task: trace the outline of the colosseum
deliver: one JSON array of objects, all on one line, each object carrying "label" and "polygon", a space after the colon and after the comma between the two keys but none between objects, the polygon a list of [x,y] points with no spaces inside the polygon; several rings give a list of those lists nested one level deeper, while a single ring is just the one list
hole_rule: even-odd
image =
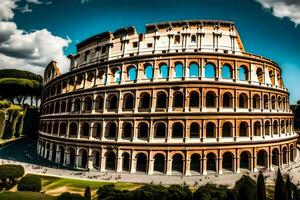
[{"label": "colosseum", "polygon": [[44,86],[42,98],[40,124],[37,151],[41,158],[73,169],[106,172],[172,175],[197,175],[256,172],[263,169],[271,171],[278,168],[285,168],[292,164],[297,156],[297,135],[293,130],[293,116],[289,104],[289,94],[282,81],[282,71],[278,64],[269,59],[246,52],[241,39],[233,22],[205,20],[179,21],[147,24],[145,33],[137,33],[135,27],[122,28],[112,32],[104,32],[91,37],[77,44],[77,54],[67,56],[70,60],[70,67],[67,73],[61,74],[59,67],[55,61],[50,62],[44,71]]}]

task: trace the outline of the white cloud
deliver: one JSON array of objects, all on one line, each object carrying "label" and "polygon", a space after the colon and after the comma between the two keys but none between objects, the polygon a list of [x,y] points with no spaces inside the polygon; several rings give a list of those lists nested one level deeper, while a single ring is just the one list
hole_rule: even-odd
[{"label": "white cloud", "polygon": [[260,3],[261,3],[263,7],[267,9],[271,9],[273,15],[280,18],[288,17],[289,19],[297,25],[300,24],[300,1],[298,0],[255,0]]},{"label": "white cloud", "polygon": [[31,3],[38,4],[42,4],[44,3],[38,0],[26,0],[26,2]]},{"label": "white cloud", "polygon": [[28,7],[30,6],[27,4],[26,3],[24,7],[19,7],[20,12],[25,13],[33,12],[32,11],[32,9]]},{"label": "white cloud", "polygon": [[81,0],[81,4],[83,4],[89,2],[91,0]]},{"label": "white cloud", "polygon": [[[15,68],[27,70],[43,75],[44,69],[51,60],[57,61],[60,68],[61,68],[62,72],[66,72],[69,67],[69,63],[68,59],[64,54],[64,48],[68,47],[68,46],[71,41],[69,38],[64,38],[54,35],[46,29],[38,30],[31,32],[27,32],[23,29],[19,29],[16,23],[12,21],[6,21],[12,19],[14,15],[13,10],[17,8],[15,4],[16,0],[5,0],[8,5],[10,5],[5,7],[10,9],[12,13],[3,15],[1,12],[1,8],[2,4],[0,4],[0,13],[2,14],[0,20],[0,69],[7,68]],[[7,3],[7,2],[13,2],[13,4]]]},{"label": "white cloud", "polygon": [[14,9],[17,7],[16,2],[18,0],[1,0],[0,7],[0,21],[6,21],[12,19],[14,16],[13,8]]}]

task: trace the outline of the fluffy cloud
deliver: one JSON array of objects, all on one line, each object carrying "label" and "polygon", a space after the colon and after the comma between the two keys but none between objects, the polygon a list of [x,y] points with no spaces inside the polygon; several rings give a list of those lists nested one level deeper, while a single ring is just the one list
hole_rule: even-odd
[{"label": "fluffy cloud", "polygon": [[18,0],[1,0],[0,7],[0,21],[6,21],[12,19],[14,16],[13,8],[14,9],[17,7],[16,2]]},{"label": "fluffy cloud", "polygon": [[255,0],[260,3],[261,3],[263,7],[267,9],[271,9],[273,15],[280,18],[287,17],[293,22],[297,25],[300,24],[300,1],[298,0]]},{"label": "fluffy cloud", "polygon": [[[4,15],[1,11],[1,6],[4,7],[1,3],[0,6],[0,11],[1,15],[0,22],[0,69],[7,68],[15,68],[27,70],[40,74],[43,74],[44,69],[51,60],[57,61],[62,71],[66,72],[69,67],[69,62],[64,53],[64,48],[68,47],[68,46],[71,41],[69,38],[63,38],[54,35],[46,29],[38,30],[31,32],[27,32],[24,30],[18,28],[16,23],[12,21],[6,21],[12,19],[14,15],[13,11],[17,8],[14,0],[4,0],[6,3],[6,9],[10,9],[11,12]],[[26,0],[32,3],[34,2],[38,4],[36,0]]]}]

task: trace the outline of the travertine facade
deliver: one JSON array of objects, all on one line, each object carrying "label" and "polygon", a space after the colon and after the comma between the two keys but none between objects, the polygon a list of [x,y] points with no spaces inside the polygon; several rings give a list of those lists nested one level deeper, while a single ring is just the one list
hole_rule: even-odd
[{"label": "travertine facade", "polygon": [[54,61],[49,64],[45,71],[45,86],[43,92],[42,111],[37,151],[43,157],[57,163],[75,168],[92,170],[171,175],[178,174],[192,175],[214,173],[256,171],[261,168],[271,170],[276,166],[282,167],[293,162],[296,156],[296,135],[293,129],[293,115],[289,108],[288,93],[282,82],[280,66],[271,60],[245,52],[242,42],[233,22],[195,20],[163,23],[146,25],[146,34],[137,34],[134,27],[120,29],[114,32],[107,32],[92,37],[78,44],[76,55],[70,55],[71,64],[69,72],[61,75],[59,69]]}]

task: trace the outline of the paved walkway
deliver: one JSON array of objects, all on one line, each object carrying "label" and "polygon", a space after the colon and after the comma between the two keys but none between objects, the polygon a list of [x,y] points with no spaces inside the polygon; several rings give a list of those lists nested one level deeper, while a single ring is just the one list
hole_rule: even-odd
[{"label": "paved walkway", "polygon": [[[72,170],[60,167],[50,162],[43,159],[38,159],[38,156],[34,153],[36,142],[26,139],[0,148],[0,163],[3,164],[9,163],[14,164],[20,164],[24,166],[26,173],[31,173],[52,176],[64,177],[69,178],[91,180],[106,181],[113,182],[117,181],[124,182],[145,183],[166,184],[186,184],[195,187],[207,183],[212,183],[233,186],[236,181],[241,177],[243,173],[235,174],[229,172],[219,176],[214,174],[212,174],[205,176],[201,175],[191,176],[171,175],[173,176],[159,175],[148,175],[135,173],[135,174],[92,171],[89,172]],[[298,156],[295,162],[290,165],[286,165],[282,171],[283,175],[289,173],[291,178],[294,183],[300,185],[300,157]],[[276,175],[274,171],[270,172],[263,172],[267,179],[267,184],[273,185]],[[244,172],[256,179],[258,174],[259,173],[250,173]]]}]

